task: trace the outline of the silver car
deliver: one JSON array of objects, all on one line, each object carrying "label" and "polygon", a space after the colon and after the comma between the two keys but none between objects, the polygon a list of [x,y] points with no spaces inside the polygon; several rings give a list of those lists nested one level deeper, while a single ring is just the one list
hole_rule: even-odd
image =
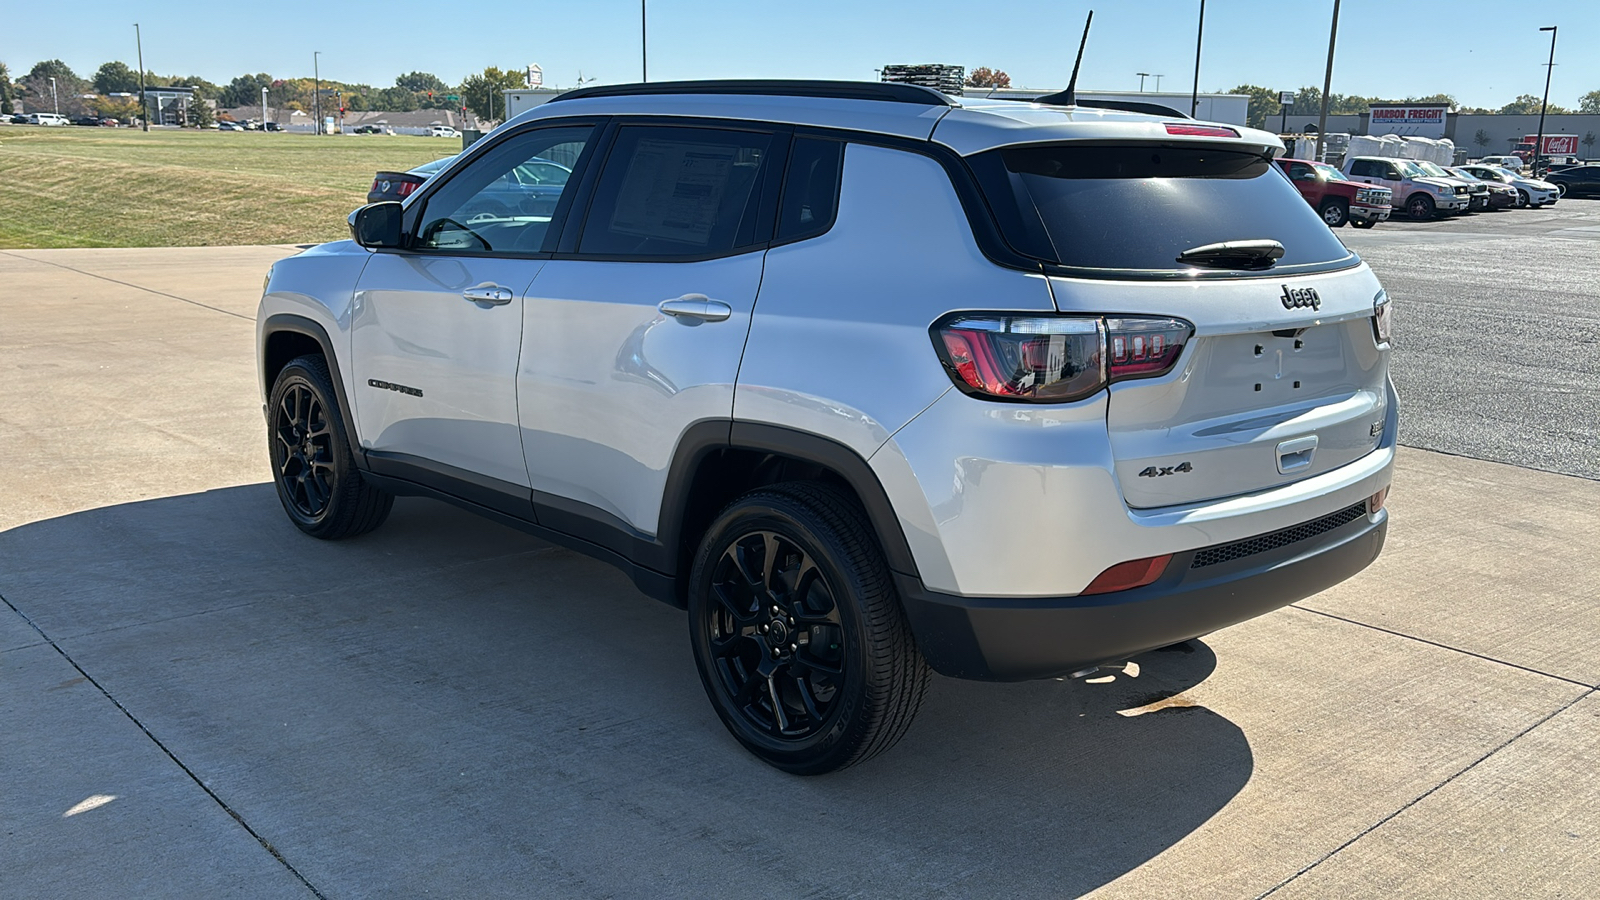
[{"label": "silver car", "polygon": [[[1057,97],[1032,103],[955,99],[913,85],[767,81],[658,83],[579,89],[518,116],[485,137],[401,203],[374,203],[351,214],[352,239],[314,248],[273,266],[257,313],[261,387],[278,496],[291,522],[312,537],[347,538],[380,526],[396,494],[437,497],[621,567],[643,593],[687,610],[690,642],[710,704],[742,746],[774,766],[803,775],[837,770],[888,749],[906,732],[935,671],[960,678],[1015,680],[1075,675],[1241,622],[1337,584],[1373,562],[1384,542],[1399,407],[1389,377],[1391,304],[1369,267],[1342,245],[1270,162],[1283,146],[1269,133],[1168,115],[1079,106]],[[507,192],[505,174],[535,158],[570,169],[558,198]]]}]

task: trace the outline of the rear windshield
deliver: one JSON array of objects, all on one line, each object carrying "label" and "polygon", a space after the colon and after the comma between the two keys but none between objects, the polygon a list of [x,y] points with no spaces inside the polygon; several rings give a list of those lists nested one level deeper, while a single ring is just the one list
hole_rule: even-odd
[{"label": "rear windshield", "polygon": [[1000,148],[969,158],[1007,240],[1016,250],[1045,261],[1079,269],[1168,274],[1208,271],[1177,261],[1183,251],[1217,242],[1268,239],[1282,243],[1285,255],[1262,275],[1334,267],[1355,259],[1280,171],[1264,156],[1229,148],[1143,144],[1109,145],[1073,144]]}]

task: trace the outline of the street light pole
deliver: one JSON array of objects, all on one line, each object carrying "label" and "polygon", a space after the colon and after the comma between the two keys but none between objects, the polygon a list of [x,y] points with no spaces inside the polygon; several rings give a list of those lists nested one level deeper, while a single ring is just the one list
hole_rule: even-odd
[{"label": "street light pole", "polygon": [[646,4],[647,0],[641,0],[641,82],[648,82],[647,55],[647,23]]},{"label": "street light pole", "polygon": [[1135,73],[1141,78],[1139,91],[1144,93],[1144,82],[1145,78],[1149,77],[1150,73],[1142,72]]},{"label": "street light pole", "polygon": [[1155,92],[1159,94],[1160,92],[1160,82],[1164,75],[1160,73],[1153,74],[1153,76],[1156,80]]},{"label": "street light pole", "polygon": [[261,131],[267,131],[266,127],[268,120],[268,87],[261,87],[262,124]]},{"label": "street light pole", "polygon": [[49,79],[51,84],[53,105],[54,113],[59,116],[59,104],[56,86],[56,77],[52,76]]},{"label": "street light pole", "polygon": [[144,78],[145,74],[142,59],[142,40],[139,23],[133,23],[136,30],[136,44],[138,56],[140,87],[141,115],[142,130],[147,133],[149,128],[148,115],[148,107],[146,97]]},{"label": "street light pole", "polygon": [[1547,66],[1547,77],[1544,94],[1541,104],[1541,109],[1537,140],[1533,153],[1532,169],[1533,177],[1539,177],[1538,163],[1543,150],[1544,124],[1550,84],[1553,71],[1553,58],[1556,40],[1557,26],[1539,28],[1540,32],[1547,31],[1551,32],[1551,43],[1549,59]]},{"label": "street light pole", "polygon": [[1314,161],[1322,162],[1327,117],[1330,103],[1331,77],[1333,65],[1340,6],[1340,0],[1334,0],[1333,15],[1330,30],[1330,39],[1325,72],[1325,80],[1322,93],[1318,129],[1314,153]]},{"label": "street light pole", "polygon": [[1201,0],[1200,5],[1199,22],[1197,28],[1197,40],[1194,73],[1194,82],[1191,103],[1191,116],[1197,115],[1198,99],[1198,81],[1200,68],[1201,50],[1205,4],[1205,0]]},{"label": "street light pole", "polygon": [[320,108],[321,91],[320,86],[319,61],[320,51],[314,51],[314,134],[322,135],[322,118]]}]

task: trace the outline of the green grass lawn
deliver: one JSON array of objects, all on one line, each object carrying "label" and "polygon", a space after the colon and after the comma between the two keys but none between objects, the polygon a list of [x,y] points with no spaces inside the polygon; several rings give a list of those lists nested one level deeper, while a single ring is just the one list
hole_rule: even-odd
[{"label": "green grass lawn", "polygon": [[320,136],[264,132],[150,131],[99,128],[0,126],[0,248],[191,246],[319,242],[348,236],[345,217],[363,202],[376,170],[404,170],[460,150],[459,139],[374,135]]}]

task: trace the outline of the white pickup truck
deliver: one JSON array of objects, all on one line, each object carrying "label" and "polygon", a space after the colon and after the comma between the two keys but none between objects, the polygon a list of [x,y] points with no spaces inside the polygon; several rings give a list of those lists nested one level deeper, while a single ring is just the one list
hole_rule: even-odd
[{"label": "white pickup truck", "polygon": [[1391,190],[1395,210],[1404,209],[1412,219],[1425,220],[1444,212],[1466,212],[1470,203],[1470,188],[1463,182],[1453,179],[1431,176],[1413,160],[1393,158],[1357,156],[1346,159],[1342,170],[1351,180],[1383,186]]}]

